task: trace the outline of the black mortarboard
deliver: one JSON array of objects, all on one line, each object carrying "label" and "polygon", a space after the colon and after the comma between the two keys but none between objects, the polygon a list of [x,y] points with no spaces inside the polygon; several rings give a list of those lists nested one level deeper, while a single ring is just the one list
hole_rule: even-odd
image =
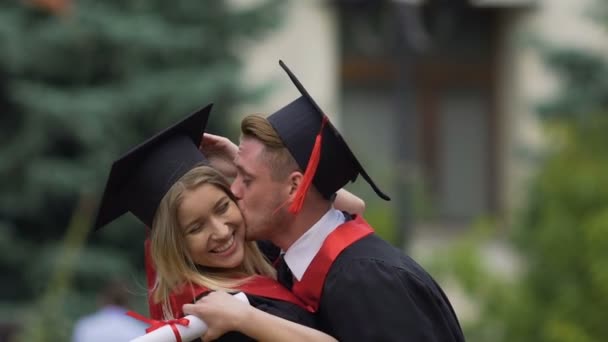
[{"label": "black mortarboard", "polygon": [[[271,115],[267,118],[301,168],[305,170],[305,175],[310,172],[309,176],[315,175],[312,181],[318,191],[324,196],[328,198],[349,182],[355,181],[359,173],[369,184],[378,196],[386,200],[391,200],[376,185],[357,159],[341,135],[295,76],[283,62],[279,61],[279,65],[283,68],[302,95],[297,99]],[[318,157],[318,164],[310,170],[309,164]],[[315,145],[320,151],[320,155],[315,156]],[[319,137],[322,142],[315,144]]]},{"label": "black mortarboard", "polygon": [[196,165],[207,162],[205,157],[198,148],[205,129],[212,105],[210,104],[194,113],[135,147],[114,162],[109,175],[95,222],[94,231],[100,228],[129,211],[151,228],[154,216],[158,206],[166,193],[177,180]]}]

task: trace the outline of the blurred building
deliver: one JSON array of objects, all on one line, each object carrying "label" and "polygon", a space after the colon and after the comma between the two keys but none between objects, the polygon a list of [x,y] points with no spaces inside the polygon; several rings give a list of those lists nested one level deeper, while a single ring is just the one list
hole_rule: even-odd
[{"label": "blurred building", "polygon": [[[606,37],[587,18],[592,1],[588,0],[316,0],[312,1],[291,1],[282,28],[267,39],[245,49],[244,57],[248,62],[247,79],[252,82],[274,81],[277,89],[265,103],[245,108],[243,112],[271,112],[299,96],[278,67],[277,60],[282,58],[292,68],[319,103],[337,123],[370,172],[395,198],[399,219],[406,223],[411,213],[413,185],[423,186],[432,209],[430,219],[443,227],[467,225],[475,218],[488,214],[503,218],[519,204],[526,191],[525,180],[529,170],[530,149],[542,143],[541,131],[534,114],[534,107],[555,89],[556,81],[543,66],[535,40],[588,48],[606,48]],[[374,196],[364,186],[360,189],[367,201],[373,200]],[[244,6],[254,0],[232,0]]]}]

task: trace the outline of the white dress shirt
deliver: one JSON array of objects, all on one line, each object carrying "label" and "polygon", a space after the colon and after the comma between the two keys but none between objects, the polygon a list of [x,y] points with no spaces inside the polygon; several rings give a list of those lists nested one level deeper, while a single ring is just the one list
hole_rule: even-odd
[{"label": "white dress shirt", "polygon": [[337,227],[345,222],[345,218],[343,213],[332,206],[329,211],[295,242],[284,254],[284,259],[296,280],[300,281],[309,265],[315,256],[319,251],[323,243],[329,234],[334,231]]}]

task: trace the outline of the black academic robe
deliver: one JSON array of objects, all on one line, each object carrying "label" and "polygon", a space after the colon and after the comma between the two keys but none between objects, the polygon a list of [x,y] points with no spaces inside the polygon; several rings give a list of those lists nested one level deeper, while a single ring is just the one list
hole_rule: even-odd
[{"label": "black academic robe", "polygon": [[[270,314],[316,329],[314,315],[302,307],[302,303],[292,294],[275,280],[260,276],[253,280],[240,286],[237,290],[246,294],[251,305]],[[170,297],[170,306],[174,317],[183,317],[182,305],[193,302],[211,292],[205,287],[194,285],[185,285],[181,288],[173,291]],[[154,287],[155,271],[150,256],[150,243],[147,238],[145,242],[146,260],[146,272],[149,289]],[[151,319],[162,320],[162,309],[160,304],[152,301],[152,291],[149,291],[149,308]],[[237,332],[229,332],[221,337],[218,341],[227,342],[254,341],[247,336]],[[265,247],[269,249],[266,251],[274,260],[281,250],[267,241]]]},{"label": "black academic robe", "polygon": [[325,280],[318,310],[318,328],[341,341],[420,341],[465,341],[460,325],[448,299],[440,287],[427,272],[413,260],[374,234],[363,238],[345,249],[334,262]]},{"label": "black academic robe", "polygon": [[360,217],[354,217],[330,234],[302,277],[301,281],[293,285],[293,292],[304,301],[317,313],[317,328],[335,337],[340,341],[414,341],[418,342],[453,341],[464,341],[464,336],[452,306],[440,287],[426,271],[412,259],[373,233],[370,226]]}]

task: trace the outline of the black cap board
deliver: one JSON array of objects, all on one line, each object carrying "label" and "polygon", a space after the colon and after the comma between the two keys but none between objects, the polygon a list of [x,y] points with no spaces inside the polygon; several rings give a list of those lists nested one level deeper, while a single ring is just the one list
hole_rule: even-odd
[{"label": "black cap board", "polygon": [[133,148],[115,161],[112,165],[94,225],[94,231],[99,229],[127,212],[131,212],[144,223],[150,227],[159,204],[166,193],[177,180],[196,165],[208,163],[205,157],[199,149],[200,142],[207,123],[212,106],[211,104],[189,115],[179,122],[167,128]]},{"label": "black cap board", "polygon": [[[302,96],[292,102],[271,115],[267,118],[280,137],[283,142],[302,170],[306,170],[315,142],[316,137],[320,130],[325,114],[306,90],[301,83],[283,62],[279,61],[279,65],[283,68]],[[359,173],[365,179],[379,197],[385,200],[391,199],[381,191],[364,169],[341,135],[328,119],[322,132],[322,142],[320,158],[313,180],[315,187],[324,197],[329,198],[338,190],[349,182],[355,181]]]}]

